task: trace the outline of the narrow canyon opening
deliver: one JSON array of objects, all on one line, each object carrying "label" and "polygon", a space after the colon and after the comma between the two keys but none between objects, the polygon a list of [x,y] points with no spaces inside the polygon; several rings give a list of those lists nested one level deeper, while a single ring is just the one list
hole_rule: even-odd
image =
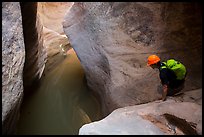
[{"label": "narrow canyon opening", "polygon": [[[17,125],[16,134],[22,135],[26,134],[33,135],[52,135],[56,134],[60,135],[62,134],[77,135],[80,127],[85,124],[100,119],[101,117],[100,103],[96,97],[90,90],[87,85],[84,71],[74,50],[71,46],[63,30],[62,23],[65,14],[71,7],[73,3],[63,2],[39,2],[37,3],[29,4],[21,3],[21,4],[25,42],[27,46],[26,49],[26,56],[24,71],[24,96],[20,111],[20,118]],[[41,71],[37,74],[34,69],[35,65],[40,65],[32,61],[38,62],[39,59],[38,54],[47,54],[47,58],[45,57],[44,61],[46,62]],[[38,49],[37,44],[30,44],[34,38],[37,43],[43,42],[41,48],[45,48],[43,53],[39,53],[40,50]],[[42,32],[42,36],[39,34],[32,35],[32,24],[37,25],[35,27]],[[29,83],[28,79],[33,79],[33,75],[37,75],[36,79]],[[36,24],[32,18],[36,18]]]}]

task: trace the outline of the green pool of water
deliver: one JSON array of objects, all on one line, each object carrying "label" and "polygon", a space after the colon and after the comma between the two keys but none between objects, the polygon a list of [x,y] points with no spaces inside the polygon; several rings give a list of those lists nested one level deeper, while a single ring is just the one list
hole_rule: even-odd
[{"label": "green pool of water", "polygon": [[83,124],[92,122],[99,119],[101,114],[100,111],[100,107],[99,103],[96,99],[88,89],[86,84],[84,81],[84,72],[82,67],[73,49],[68,51],[68,54],[61,64],[60,64],[54,69],[46,74],[42,79],[39,88],[30,96],[24,99],[21,109],[20,115],[20,119],[17,126],[17,134],[20,135],[28,134],[31,135],[52,135],[56,134],[61,135],[63,134],[68,135],[73,135],[78,134],[79,129]]}]

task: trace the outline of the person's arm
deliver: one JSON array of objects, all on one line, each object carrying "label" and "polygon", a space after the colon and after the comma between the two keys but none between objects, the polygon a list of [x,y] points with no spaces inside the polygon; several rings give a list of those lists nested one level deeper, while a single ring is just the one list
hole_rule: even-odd
[{"label": "person's arm", "polygon": [[162,99],[162,101],[165,101],[166,99],[168,87],[165,83],[163,86]]}]

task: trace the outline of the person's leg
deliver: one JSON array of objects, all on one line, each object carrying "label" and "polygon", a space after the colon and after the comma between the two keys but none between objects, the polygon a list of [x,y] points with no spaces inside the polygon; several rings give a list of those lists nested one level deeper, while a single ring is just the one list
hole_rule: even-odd
[{"label": "person's leg", "polygon": [[169,88],[167,95],[168,96],[173,96],[175,94],[179,93],[184,87],[184,82],[185,81],[181,82],[179,86],[176,88]]},{"label": "person's leg", "polygon": [[170,87],[169,87],[167,92],[167,96],[173,96],[174,94],[174,89]]}]

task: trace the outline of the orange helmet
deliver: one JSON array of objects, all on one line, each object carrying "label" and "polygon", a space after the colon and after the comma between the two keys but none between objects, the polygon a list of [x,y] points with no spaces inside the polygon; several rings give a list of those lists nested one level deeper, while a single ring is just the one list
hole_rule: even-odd
[{"label": "orange helmet", "polygon": [[154,55],[150,55],[148,58],[148,62],[147,65],[149,66],[156,63],[160,61],[160,58],[158,56]]}]

